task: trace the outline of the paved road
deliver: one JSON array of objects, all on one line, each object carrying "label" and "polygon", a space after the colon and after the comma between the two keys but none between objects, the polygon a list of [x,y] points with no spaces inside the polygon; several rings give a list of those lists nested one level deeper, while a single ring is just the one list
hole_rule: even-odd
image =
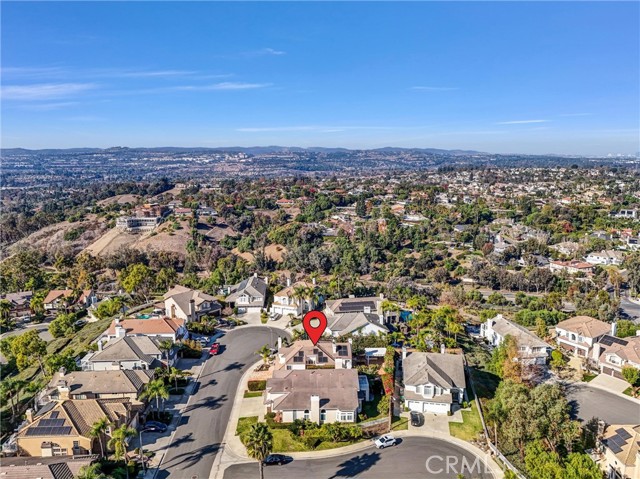
[{"label": "paved road", "polygon": [[220,448],[230,416],[238,383],[246,370],[260,358],[256,353],[265,343],[275,345],[278,335],[284,336],[288,334],[280,329],[263,327],[250,327],[231,331],[217,341],[221,344],[221,354],[207,360],[198,381],[199,386],[184,410],[171,445],[164,458],[155,479],[165,479],[169,477],[177,479],[208,479],[215,457]]},{"label": "paved road", "polygon": [[[49,322],[44,323],[32,324],[21,328],[18,328],[0,335],[0,339],[11,336],[19,335],[24,333],[32,329],[40,331],[39,335],[43,340],[48,341],[52,340],[53,338],[49,332],[48,333]],[[0,353],[0,364],[7,364],[5,359]]]},{"label": "paved road", "polygon": [[621,297],[620,302],[620,310],[626,315],[625,319],[630,319],[637,323],[640,323],[640,304],[631,301],[625,297]]},{"label": "paved road", "polygon": [[[365,450],[355,453],[311,460],[297,460],[282,466],[272,466],[265,468],[265,479],[288,478],[303,479],[333,479],[349,477],[376,479],[398,477],[405,479],[445,479],[456,478],[458,474],[463,474],[467,477],[485,479],[494,477],[488,468],[484,468],[483,458],[478,458],[472,453],[451,443],[439,439],[420,437],[407,437],[397,446],[381,450],[377,450],[372,446]],[[224,479],[244,479],[258,476],[258,466],[256,462],[231,466],[225,471]]]},{"label": "paved road", "polygon": [[640,406],[635,402],[598,388],[591,387],[585,383],[576,383],[567,387],[567,396],[573,408],[573,412],[576,417],[584,422],[596,417],[603,420],[609,424],[636,424],[640,423]]}]

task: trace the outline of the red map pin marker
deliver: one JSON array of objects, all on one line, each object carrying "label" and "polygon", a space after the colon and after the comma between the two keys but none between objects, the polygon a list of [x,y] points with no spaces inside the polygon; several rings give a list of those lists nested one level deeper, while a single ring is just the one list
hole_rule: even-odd
[{"label": "red map pin marker", "polygon": [[[320,311],[310,311],[304,315],[302,323],[305,331],[315,346],[319,341],[327,326],[327,319],[324,313]],[[319,323],[316,326],[311,324],[314,319]]]}]

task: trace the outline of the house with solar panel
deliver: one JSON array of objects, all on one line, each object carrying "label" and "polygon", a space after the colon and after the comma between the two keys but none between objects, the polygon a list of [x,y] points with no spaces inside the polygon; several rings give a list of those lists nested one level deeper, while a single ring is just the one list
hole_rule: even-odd
[{"label": "house with solar panel", "polygon": [[274,363],[275,370],[330,369],[352,369],[352,357],[351,346],[348,342],[342,343],[324,341],[320,341],[315,346],[311,340],[302,340],[296,341],[290,346],[286,347],[279,347]]},{"label": "house with solar panel", "polygon": [[607,334],[615,336],[615,324],[610,324],[588,316],[576,316],[560,322],[556,326],[556,340],[560,348],[564,350],[586,359],[591,359],[593,352],[593,348],[600,338]]},{"label": "house with solar panel", "polygon": [[600,465],[605,471],[607,479],[640,479],[640,425],[609,425],[605,430],[600,443],[603,452],[599,461]]},{"label": "house with solar panel", "polygon": [[605,335],[594,345],[592,358],[602,373],[607,375],[616,377],[623,380],[622,367],[629,366],[640,369],[640,336],[635,336],[624,338],[620,338],[610,335]]},{"label": "house with solar panel", "polygon": [[382,295],[378,297],[350,297],[326,302],[326,307],[325,312],[327,319],[327,324],[326,333],[334,337],[343,336],[349,334],[359,335],[380,334],[385,334],[389,332],[389,323],[397,321],[398,311],[391,311],[383,312],[382,307],[384,298]]},{"label": "house with solar panel", "polygon": [[129,399],[88,399],[86,400],[66,400],[58,402],[51,402],[36,412],[30,409],[26,412],[26,422],[19,430],[15,436],[18,454],[22,455],[44,457],[85,455],[100,451],[100,446],[96,440],[90,436],[91,427],[97,420],[106,417],[112,424],[107,432],[107,437],[112,430],[124,424],[136,428],[138,415],[144,406],[133,404]]}]

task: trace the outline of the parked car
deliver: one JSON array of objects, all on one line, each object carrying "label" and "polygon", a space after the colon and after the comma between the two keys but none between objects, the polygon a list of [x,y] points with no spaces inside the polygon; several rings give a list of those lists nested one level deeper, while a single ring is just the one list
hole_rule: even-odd
[{"label": "parked car", "polygon": [[420,413],[416,411],[411,411],[410,414],[410,421],[412,426],[417,427],[421,426],[423,423],[424,416]]},{"label": "parked car", "polygon": [[87,321],[81,319],[74,322],[74,326],[77,328],[81,328],[82,327],[86,324],[87,324]]},{"label": "parked car", "polygon": [[383,449],[387,447],[396,445],[396,439],[391,435],[384,435],[375,440],[374,444],[375,444],[376,448],[381,449]]},{"label": "parked car", "polygon": [[148,432],[165,432],[167,429],[167,425],[164,424],[156,421],[149,421],[145,423],[143,427],[143,431]]},{"label": "parked car", "polygon": [[291,457],[279,454],[269,454],[263,461],[264,465],[281,465],[286,464],[292,461],[293,460]]},{"label": "parked car", "polygon": [[212,344],[209,350],[209,354],[212,355],[217,355],[219,352],[219,344],[217,343],[213,343],[215,344]]}]

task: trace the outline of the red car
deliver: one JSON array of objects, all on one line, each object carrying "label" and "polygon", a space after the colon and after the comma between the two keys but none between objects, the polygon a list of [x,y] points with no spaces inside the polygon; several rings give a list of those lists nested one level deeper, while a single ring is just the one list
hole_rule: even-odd
[{"label": "red car", "polygon": [[217,355],[219,352],[219,345],[218,343],[214,343],[210,348],[209,353],[211,355]]}]

